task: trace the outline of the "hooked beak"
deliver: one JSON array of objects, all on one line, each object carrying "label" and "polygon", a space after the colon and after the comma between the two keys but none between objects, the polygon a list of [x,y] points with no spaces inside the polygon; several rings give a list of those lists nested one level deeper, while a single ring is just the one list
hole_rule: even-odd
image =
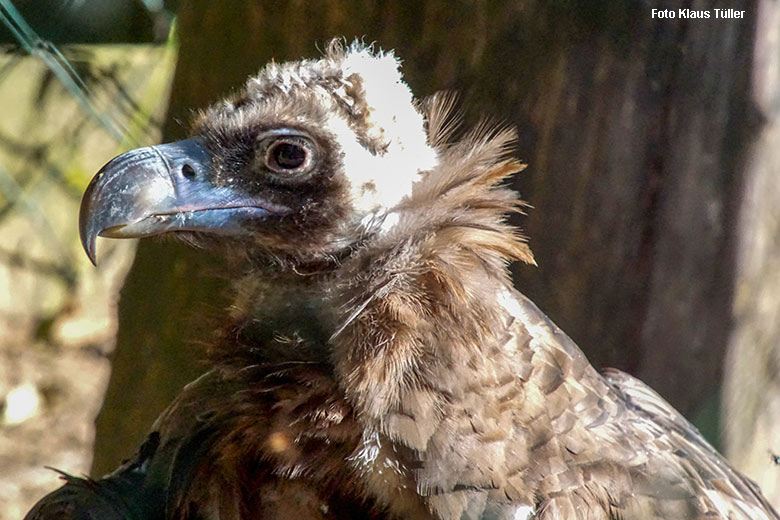
[{"label": "hooked beak", "polygon": [[118,156],[105,165],[94,177],[85,191],[80,208],[79,229],[82,244],[93,265],[96,259],[96,237],[129,238],[150,236],[173,231],[199,231],[220,234],[238,234],[248,222],[286,213],[288,209],[248,195],[230,186],[217,186],[213,185],[212,156],[198,137],[172,143],[133,150]]}]

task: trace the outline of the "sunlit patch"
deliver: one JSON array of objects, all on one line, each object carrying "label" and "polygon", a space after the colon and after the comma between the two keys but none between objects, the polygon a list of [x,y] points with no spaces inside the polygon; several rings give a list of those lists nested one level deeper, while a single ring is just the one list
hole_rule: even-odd
[{"label": "sunlit patch", "polygon": [[287,437],[284,433],[278,431],[271,434],[267,439],[267,443],[272,452],[277,453],[281,453],[285,451],[290,447],[290,443]]},{"label": "sunlit patch", "polygon": [[384,233],[388,232],[395,227],[399,220],[399,213],[392,212],[385,215],[385,217],[382,221],[380,228]]},{"label": "sunlit patch", "polygon": [[40,394],[35,386],[29,383],[25,383],[14,388],[6,395],[5,399],[3,415],[3,422],[6,424],[19,424],[33,417],[39,413],[40,409],[41,399]]},{"label": "sunlit patch", "polygon": [[533,507],[528,505],[523,505],[525,506],[520,506],[516,508],[512,517],[512,520],[529,520],[534,517],[535,511]]},{"label": "sunlit patch", "polygon": [[367,430],[363,432],[361,443],[355,453],[348,459],[359,469],[366,470],[372,465],[379,455],[381,447],[381,442],[377,432]]},{"label": "sunlit patch", "polygon": [[[438,162],[437,152],[428,144],[423,115],[416,109],[410,89],[402,79],[399,60],[390,52],[374,52],[369,48],[354,44],[346,55],[342,65],[344,81],[360,94],[352,97],[339,92],[341,101],[364,107],[359,113],[359,117],[349,119],[335,118],[328,121],[328,127],[341,147],[345,172],[351,186],[352,203],[361,212],[371,212],[381,208],[392,208],[411,193],[412,185],[419,180],[420,172],[432,169]],[[355,126],[360,129],[360,136],[355,133]],[[366,149],[365,141],[373,144]]]}]

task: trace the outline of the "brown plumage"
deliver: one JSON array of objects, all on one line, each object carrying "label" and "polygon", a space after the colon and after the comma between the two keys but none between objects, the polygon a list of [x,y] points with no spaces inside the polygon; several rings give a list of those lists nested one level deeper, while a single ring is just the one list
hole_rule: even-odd
[{"label": "brown plumage", "polygon": [[335,44],[322,60],[267,66],[240,95],[203,113],[189,141],[127,153],[107,165],[90,185],[82,207],[81,236],[92,259],[96,236],[144,236],[174,231],[189,240],[225,253],[225,261],[241,272],[229,321],[209,353],[214,368],[189,386],[159,419],[138,455],[112,475],[98,482],[73,481],[42,500],[27,518],[75,518],[266,519],[395,518],[426,519],[778,519],[755,485],[728,465],[688,422],[648,387],[620,371],[596,372],[575,344],[526,298],[513,289],[507,271],[508,261],[534,262],[525,241],[504,219],[522,206],[503,182],[523,167],[510,156],[513,132],[485,126],[450,144],[451,102],[446,98],[429,102],[423,122],[391,56],[355,45],[345,50]]}]

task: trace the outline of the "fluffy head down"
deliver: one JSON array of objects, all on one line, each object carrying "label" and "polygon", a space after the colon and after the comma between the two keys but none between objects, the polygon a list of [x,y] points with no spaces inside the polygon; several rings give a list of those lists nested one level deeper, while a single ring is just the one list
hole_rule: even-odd
[{"label": "fluffy head down", "polygon": [[235,97],[212,107],[203,113],[196,126],[196,133],[208,133],[219,136],[231,136],[237,128],[250,129],[259,125],[265,127],[285,125],[307,129],[315,128],[337,145],[330,151],[339,158],[338,164],[346,179],[350,205],[362,216],[378,214],[395,205],[408,195],[420,172],[431,169],[437,162],[437,153],[428,143],[422,114],[417,110],[411,91],[402,79],[399,60],[390,52],[376,51],[357,42],[345,47],[341,40],[333,40],[322,59],[269,64],[247,82],[245,90]]}]

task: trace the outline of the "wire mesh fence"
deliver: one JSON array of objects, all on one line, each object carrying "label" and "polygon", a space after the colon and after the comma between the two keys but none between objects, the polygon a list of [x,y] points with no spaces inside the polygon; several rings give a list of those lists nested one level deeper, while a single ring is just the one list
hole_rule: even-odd
[{"label": "wire mesh fence", "polygon": [[173,37],[164,45],[55,45],[40,37],[8,0],[0,0],[0,22],[11,32],[18,43],[0,47],[0,260],[0,483],[0,519],[20,518],[40,494],[56,485],[57,475],[43,465],[59,466],[73,472],[87,472],[90,462],[94,420],[108,375],[114,330],[113,311],[119,284],[132,259],[133,247],[122,242],[102,244],[100,267],[93,268],[79,248],[77,216],[81,193],[95,171],[112,156],[131,147],[157,142],[167,101],[167,90],[175,61],[176,47]]}]

